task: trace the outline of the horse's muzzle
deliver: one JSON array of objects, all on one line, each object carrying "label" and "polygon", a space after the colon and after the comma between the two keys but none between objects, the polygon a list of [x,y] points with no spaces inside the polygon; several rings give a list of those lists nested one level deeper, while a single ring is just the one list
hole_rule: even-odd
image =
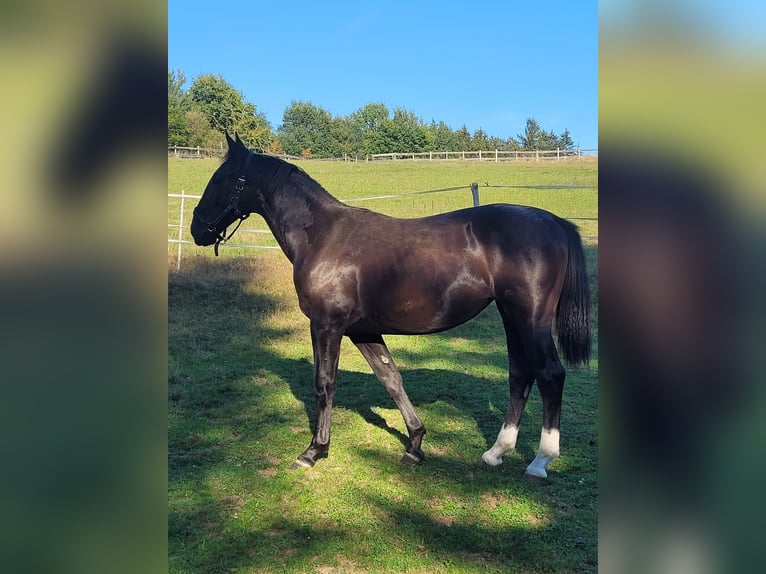
[{"label": "horse's muzzle", "polygon": [[204,223],[195,215],[192,220],[190,231],[196,245],[201,246],[208,246],[214,244],[217,238],[217,234],[209,229],[209,226]]}]

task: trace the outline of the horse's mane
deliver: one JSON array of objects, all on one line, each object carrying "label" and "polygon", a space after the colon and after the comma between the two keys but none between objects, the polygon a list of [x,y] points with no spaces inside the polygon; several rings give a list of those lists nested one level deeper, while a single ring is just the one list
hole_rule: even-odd
[{"label": "horse's mane", "polygon": [[[287,185],[297,185],[313,195],[331,199],[337,202],[322,186],[300,167],[271,155],[252,152],[253,156],[250,167],[248,171],[252,178],[256,182],[263,188],[279,189]],[[224,161],[230,160],[228,153]]]}]

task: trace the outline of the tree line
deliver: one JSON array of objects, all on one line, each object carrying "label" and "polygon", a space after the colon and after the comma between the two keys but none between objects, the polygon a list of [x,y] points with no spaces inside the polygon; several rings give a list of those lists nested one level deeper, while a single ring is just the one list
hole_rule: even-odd
[{"label": "tree line", "polygon": [[442,121],[426,123],[410,111],[400,107],[390,110],[384,103],[369,103],[346,117],[336,117],[323,108],[308,102],[293,101],[284,111],[281,125],[275,131],[262,113],[222,77],[209,74],[199,76],[184,90],[186,79],[182,71],[168,71],[168,145],[211,148],[223,147],[223,132],[238,133],[246,146],[258,151],[308,157],[341,157],[345,154],[360,156],[379,153],[401,153],[439,151],[520,150],[573,150],[575,145],[568,130],[559,135],[543,129],[534,118],[527,118],[524,133],[505,138],[491,136],[479,128],[472,133],[464,125],[455,131]]}]

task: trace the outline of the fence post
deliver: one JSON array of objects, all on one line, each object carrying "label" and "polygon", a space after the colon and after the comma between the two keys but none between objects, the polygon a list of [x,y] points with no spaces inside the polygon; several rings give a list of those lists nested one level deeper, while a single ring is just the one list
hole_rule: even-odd
[{"label": "fence post", "polygon": [[472,182],[471,185],[471,189],[473,200],[473,206],[475,207],[479,206],[479,199],[478,182]]},{"label": "fence post", "polygon": [[183,234],[184,222],[185,193],[186,192],[182,188],[181,193],[180,209],[179,226],[178,238],[177,261],[176,270],[180,271],[181,258],[182,250],[182,243],[181,243]]}]

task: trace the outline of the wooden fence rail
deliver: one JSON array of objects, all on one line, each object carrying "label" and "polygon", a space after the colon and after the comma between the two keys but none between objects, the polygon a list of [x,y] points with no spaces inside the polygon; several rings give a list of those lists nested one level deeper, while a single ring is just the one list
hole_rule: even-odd
[{"label": "wooden fence rail", "polygon": [[[308,158],[317,161],[389,161],[404,160],[427,161],[493,161],[497,162],[506,161],[558,161],[573,158],[598,155],[598,148],[578,148],[571,150],[566,149],[525,151],[521,150],[457,151],[459,152],[441,151],[373,154],[365,156],[352,156],[347,154],[338,158]],[[223,149],[194,147],[170,146],[168,150],[168,157],[183,158],[221,158],[227,151]],[[306,158],[285,154],[270,154],[286,160],[298,160]]]},{"label": "wooden fence rail", "polygon": [[457,160],[464,161],[468,160],[479,161],[542,161],[559,160],[571,158],[579,158],[585,155],[597,155],[597,148],[589,149],[578,148],[573,150],[560,149],[552,150],[535,150],[531,151],[515,150],[467,151],[452,152],[446,151],[439,152],[395,153],[373,154],[368,157],[373,161],[408,160],[428,161],[443,160]]},{"label": "wooden fence rail", "polygon": [[[193,147],[173,146],[168,146],[168,157],[201,159],[202,158],[221,158],[226,154],[226,149]],[[301,157],[284,154],[268,154],[286,160],[297,160],[302,159]]]},{"label": "wooden fence rail", "polygon": [[185,158],[194,158],[223,157],[225,150],[221,149],[194,147],[171,146],[173,147],[168,147],[168,157]]}]

